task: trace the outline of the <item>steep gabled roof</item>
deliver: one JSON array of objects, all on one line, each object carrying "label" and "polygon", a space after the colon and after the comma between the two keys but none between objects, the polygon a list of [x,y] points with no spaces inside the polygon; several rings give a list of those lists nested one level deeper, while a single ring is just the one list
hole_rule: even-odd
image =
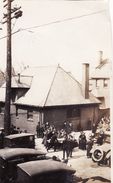
[{"label": "steep gabled roof", "polygon": [[100,61],[99,65],[95,68],[97,69],[100,69],[105,66],[108,62],[108,59],[103,59],[105,60]]},{"label": "steep gabled roof", "polygon": [[[11,88],[22,88],[23,89],[24,88],[29,89],[31,86],[32,80],[32,76],[27,76],[23,75],[25,76],[21,75],[20,78],[20,82],[18,82],[18,76],[16,75],[17,76],[12,76],[11,83]],[[6,81],[0,88],[0,101],[3,102],[5,101],[5,97],[6,85]]]},{"label": "steep gabled roof", "polygon": [[83,96],[82,92],[82,88],[79,82],[77,81],[70,75],[60,67],[59,66],[57,67],[41,67],[29,68],[21,75],[26,74],[31,75],[33,76],[33,80],[30,88],[26,95],[20,98],[16,101],[16,104],[34,106],[40,107],[53,106],[74,105],[98,103],[100,102],[92,95],[90,95],[89,99],[85,99]]},{"label": "steep gabled roof", "polygon": [[91,78],[92,79],[97,79],[102,78],[109,79],[111,77],[112,69],[112,63],[110,62],[106,59],[104,60],[96,67],[94,72],[92,73]]}]

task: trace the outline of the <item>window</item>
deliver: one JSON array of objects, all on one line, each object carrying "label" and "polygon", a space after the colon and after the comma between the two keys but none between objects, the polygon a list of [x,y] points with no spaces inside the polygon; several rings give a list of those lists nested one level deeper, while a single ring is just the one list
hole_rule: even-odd
[{"label": "window", "polygon": [[69,118],[80,117],[80,109],[78,108],[71,108],[67,110],[67,117]]},{"label": "window", "polygon": [[104,79],[103,84],[104,87],[108,87],[108,80],[106,79]]},{"label": "window", "polygon": [[33,110],[28,110],[27,113],[27,119],[33,121]]},{"label": "window", "polygon": [[5,108],[6,107],[2,106],[0,108],[0,113],[4,113]]}]

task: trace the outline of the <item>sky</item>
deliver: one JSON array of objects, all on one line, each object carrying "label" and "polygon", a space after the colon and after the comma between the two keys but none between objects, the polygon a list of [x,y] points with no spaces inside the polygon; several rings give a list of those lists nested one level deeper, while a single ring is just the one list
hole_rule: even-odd
[{"label": "sky", "polygon": [[[102,50],[103,52],[103,57],[111,60],[112,55],[111,38],[111,26],[110,21],[108,1],[106,0],[92,0],[94,1],[88,0],[73,1],[49,0],[15,0],[12,4],[13,6],[17,5],[22,7],[21,9],[23,12],[23,16],[16,20],[12,20],[12,33],[21,29],[18,33],[15,33],[12,37],[12,65],[17,71],[21,71],[23,67],[28,65],[33,67],[38,66],[52,65],[56,65],[60,64],[65,70],[72,73],[76,78],[76,79],[81,80],[82,74],[82,63],[90,63],[90,70],[93,71],[93,69],[99,62],[99,51]],[[0,34],[0,69],[4,70],[6,66],[6,38],[2,39],[6,34],[6,24],[0,24],[1,29]],[[3,10],[5,13],[5,8],[3,8],[3,4],[0,0],[0,22],[3,16]]]}]

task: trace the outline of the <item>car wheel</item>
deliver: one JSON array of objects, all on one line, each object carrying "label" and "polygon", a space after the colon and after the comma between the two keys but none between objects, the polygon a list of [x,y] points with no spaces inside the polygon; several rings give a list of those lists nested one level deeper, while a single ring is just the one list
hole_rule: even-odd
[{"label": "car wheel", "polygon": [[98,162],[102,161],[102,160],[104,157],[104,151],[101,149],[95,149],[93,153],[92,154],[92,159],[94,162]]}]

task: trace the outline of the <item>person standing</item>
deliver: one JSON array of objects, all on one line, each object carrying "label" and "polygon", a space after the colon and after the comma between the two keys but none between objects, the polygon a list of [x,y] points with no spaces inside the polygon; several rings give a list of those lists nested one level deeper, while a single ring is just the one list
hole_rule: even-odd
[{"label": "person standing", "polygon": [[86,146],[87,154],[86,153],[87,157],[87,158],[91,158],[91,153],[90,152],[92,148],[93,144],[93,140],[91,136],[90,136]]},{"label": "person standing", "polygon": [[83,133],[82,136],[82,150],[86,150],[86,144],[87,142],[85,133]]},{"label": "person standing", "polygon": [[65,156],[67,160],[69,156],[69,141],[67,133],[63,142],[62,149],[63,147],[63,158],[65,161]]},{"label": "person standing", "polygon": [[72,122],[69,122],[69,126],[68,124],[69,130],[68,128],[70,134],[73,130],[73,126]]},{"label": "person standing", "polygon": [[72,153],[74,146],[74,141],[72,136],[70,134],[69,136],[69,157],[72,157]]},{"label": "person standing", "polygon": [[93,121],[92,128],[92,133],[95,134],[96,130],[96,125]]},{"label": "person standing", "polygon": [[50,126],[49,122],[46,122],[45,125],[45,130],[48,130]]},{"label": "person standing", "polygon": [[82,133],[84,132],[80,132],[79,139],[79,149],[82,149]]},{"label": "person standing", "polygon": [[58,139],[57,141],[57,132],[55,132],[52,136],[50,140],[50,143],[48,144],[47,151],[51,148],[54,148],[54,153],[56,151]]},{"label": "person standing", "polygon": [[83,132],[82,131],[79,137],[79,149],[86,150],[86,142],[87,142],[85,133]]},{"label": "person standing", "polygon": [[63,128],[67,134],[67,122],[65,121],[63,125]]}]

